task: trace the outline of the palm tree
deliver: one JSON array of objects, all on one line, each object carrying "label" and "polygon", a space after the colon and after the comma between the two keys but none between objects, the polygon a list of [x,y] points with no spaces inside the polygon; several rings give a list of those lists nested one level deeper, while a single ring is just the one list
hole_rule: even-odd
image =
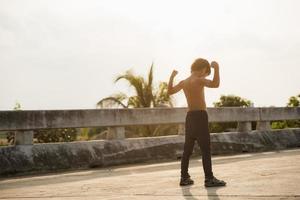
[{"label": "palm tree", "polygon": [[[137,75],[134,75],[132,71],[126,71],[125,74],[120,75],[115,79],[115,83],[121,80],[126,80],[129,84],[134,89],[135,93],[133,96],[128,96],[124,93],[120,92],[118,93],[102,99],[97,103],[97,108],[111,107],[134,108],[160,107],[173,107],[173,103],[172,98],[168,95],[167,90],[168,86],[166,82],[160,82],[158,88],[153,87],[153,62],[147,76],[147,80],[141,76]],[[150,126],[143,126],[127,127],[127,132],[130,132],[130,135],[147,136],[157,136],[171,129],[172,129],[174,133],[174,126],[163,125],[159,126]]]},{"label": "palm tree", "polygon": [[125,74],[120,75],[115,79],[115,83],[121,80],[125,80],[128,81],[130,86],[134,88],[135,92],[135,95],[129,97],[124,93],[121,92],[102,99],[97,103],[97,107],[101,108],[106,107],[116,107],[114,106],[125,108],[139,108],[167,106],[172,107],[173,105],[171,97],[167,93],[167,82],[160,82],[158,89],[154,88],[153,83],[153,62],[148,73],[148,79],[146,80],[141,76],[135,75],[130,70],[125,72]]}]

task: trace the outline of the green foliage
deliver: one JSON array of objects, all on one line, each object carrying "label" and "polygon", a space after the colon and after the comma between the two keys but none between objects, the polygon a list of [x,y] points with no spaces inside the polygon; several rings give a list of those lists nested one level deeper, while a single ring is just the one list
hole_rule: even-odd
[{"label": "green foliage", "polygon": [[[275,121],[271,122],[271,125],[273,129],[277,129],[292,128],[300,128],[300,120],[283,120],[281,121]],[[287,107],[299,107],[300,105],[300,93],[299,95],[290,97],[287,104]]]},{"label": "green foliage", "polygon": [[271,128],[274,129],[283,129],[288,127],[287,122],[285,121],[273,121],[275,122],[271,122]]},{"label": "green foliage", "polygon": [[220,123],[212,122],[214,123],[209,123],[209,128],[210,132],[215,133],[225,132],[226,128],[225,126],[227,125],[224,123]]},{"label": "green foliage", "polygon": [[127,131],[126,137],[130,138],[133,137],[152,137],[159,136],[174,135],[178,134],[178,126],[173,124],[168,124],[164,125],[156,125],[138,126],[130,126],[126,127],[126,133]]},{"label": "green foliage", "polygon": [[82,140],[87,140],[94,139],[96,138],[97,140],[97,136],[107,129],[104,127],[98,127],[96,128],[82,128],[80,129],[79,138],[77,139]]},{"label": "green foliage", "polygon": [[158,89],[155,90],[153,98],[153,103],[155,107],[163,105],[167,105],[171,107],[173,107],[173,102],[169,94],[168,93],[168,84],[165,82],[160,82]]},{"label": "green foliage", "polygon": [[300,120],[283,120],[281,121],[275,121],[271,122],[271,125],[272,129],[278,129],[293,128],[300,128]]},{"label": "green foliage", "polygon": [[219,98],[221,99],[217,102],[214,102],[214,107],[250,107],[252,103],[251,101],[238,96],[232,95],[223,95]]},{"label": "green foliage", "polygon": [[79,138],[77,139],[82,140],[88,140],[89,138],[88,131],[89,133],[89,128],[82,128],[80,129]]},{"label": "green foliage", "polygon": [[288,127],[291,128],[300,128],[300,120],[287,120],[286,122]]},{"label": "green foliage", "polygon": [[[6,133],[6,135],[7,143],[13,145],[15,142],[15,133],[14,131],[10,131]],[[14,107],[13,110],[17,111],[21,111],[21,104],[18,102],[16,102]]]},{"label": "green foliage", "polygon": [[21,110],[21,104],[18,102],[16,102],[14,108],[14,110]]},{"label": "green foliage", "polygon": [[[214,102],[214,107],[249,107],[253,104],[251,101],[238,96],[232,95],[223,95],[219,98],[221,99],[217,102]],[[227,123],[211,123],[209,124],[210,132],[214,132],[214,133],[230,131],[237,128],[237,122],[229,122]]]},{"label": "green foliage", "polygon": [[287,104],[288,107],[299,107],[300,103],[300,94],[297,96],[293,96],[289,98],[289,102]]},{"label": "green foliage", "polygon": [[59,129],[46,129],[38,130],[34,132],[34,137],[38,142],[39,143],[43,143],[62,142],[68,142],[75,141],[77,136],[77,130],[74,128],[63,128]]},{"label": "green foliage", "polygon": [[6,135],[7,143],[12,145],[13,143],[14,145],[15,139],[15,132],[10,131],[6,133]]}]

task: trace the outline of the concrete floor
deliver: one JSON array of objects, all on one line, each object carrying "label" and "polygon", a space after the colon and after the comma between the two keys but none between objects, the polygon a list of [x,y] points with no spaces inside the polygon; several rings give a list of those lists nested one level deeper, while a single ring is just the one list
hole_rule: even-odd
[{"label": "concrete floor", "polygon": [[222,200],[255,199],[300,199],[300,149],[275,152],[269,152],[253,154],[247,154],[232,156],[221,156],[213,158],[213,167],[215,175],[219,178],[225,180],[228,184],[226,187],[206,189],[203,184],[203,178],[202,165],[200,160],[191,160],[190,173],[195,181],[195,185],[188,187],[181,187],[178,185],[179,179],[179,172],[180,162],[173,162],[154,164],[139,164],[100,169],[86,170],[39,175],[0,179],[0,199],[68,199],[72,200],[83,199],[98,199],[131,200],[139,199],[144,200],[161,199],[165,200],[174,199],[187,199],[192,200],[199,199]]}]

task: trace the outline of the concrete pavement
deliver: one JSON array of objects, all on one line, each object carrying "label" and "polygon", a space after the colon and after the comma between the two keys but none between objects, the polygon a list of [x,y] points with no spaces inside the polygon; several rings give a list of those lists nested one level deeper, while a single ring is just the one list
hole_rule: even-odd
[{"label": "concrete pavement", "polygon": [[0,199],[68,199],[72,200],[83,199],[108,199],[112,200],[141,199],[141,200],[160,199],[166,200],[173,199],[186,199],[193,200],[198,199],[223,200],[254,199],[300,199],[300,149],[249,154],[245,154],[232,156],[219,156],[213,158],[213,166],[214,172],[217,177],[226,181],[228,185],[226,187],[206,189],[203,184],[203,173],[201,161],[197,159],[192,160],[190,166],[190,173],[196,184],[189,187],[180,187],[179,184],[180,161],[150,164],[140,164],[89,170],[55,173],[44,175],[34,175],[0,179]]}]

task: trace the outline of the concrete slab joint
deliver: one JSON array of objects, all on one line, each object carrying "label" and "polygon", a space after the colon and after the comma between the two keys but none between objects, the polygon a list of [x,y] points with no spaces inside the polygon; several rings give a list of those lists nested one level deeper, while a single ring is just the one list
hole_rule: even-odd
[{"label": "concrete slab joint", "polygon": [[125,136],[125,127],[109,127],[108,130],[107,138],[105,138],[109,140],[116,139],[123,139],[127,138]]}]

